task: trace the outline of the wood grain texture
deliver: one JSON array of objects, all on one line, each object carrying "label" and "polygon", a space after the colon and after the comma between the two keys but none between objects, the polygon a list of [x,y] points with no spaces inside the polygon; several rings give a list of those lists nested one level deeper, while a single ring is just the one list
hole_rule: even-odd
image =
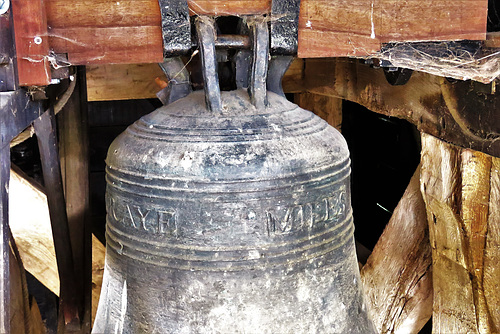
[{"label": "wood grain texture", "polygon": [[105,262],[105,253],[106,247],[92,234],[92,316],[91,320],[93,325],[94,322],[102,286]]},{"label": "wood grain texture", "polygon": [[499,263],[500,255],[500,168],[500,158],[492,158],[490,177],[490,191],[488,217],[488,225],[486,242],[484,254],[483,275],[483,285],[486,310],[489,314],[492,328],[500,329],[500,312],[498,312],[500,303],[500,267]]},{"label": "wood grain texture", "polygon": [[100,28],[88,27],[54,28],[50,28],[50,43],[52,48],[58,53],[67,53],[69,62],[73,64],[85,65],[90,64],[139,63],[157,63],[163,61],[161,26],[133,26],[131,27],[104,27]]},{"label": "wood grain texture", "polygon": [[379,20],[380,29],[375,22],[375,32],[379,34],[382,42],[401,41],[452,40],[468,39],[473,40],[484,40],[486,36],[487,10],[487,1],[475,0],[442,1],[426,0],[408,0],[404,1],[396,0],[374,0],[376,10],[379,16],[375,21]]},{"label": "wood grain texture", "polygon": [[47,27],[47,21],[45,7],[43,0],[12,0],[11,2],[13,17],[17,58],[18,76],[20,85],[49,85],[51,78],[48,58],[49,52],[49,45]]},{"label": "wood grain texture", "polygon": [[[44,193],[18,174],[15,170],[11,170],[10,193],[9,192],[10,205],[10,224],[12,233],[20,253],[25,268],[44,285],[55,294],[59,295],[60,284],[58,275],[56,259],[52,235],[50,220],[46,197]],[[25,209],[29,206],[29,210]]]},{"label": "wood grain texture", "polygon": [[379,333],[418,333],[431,317],[432,313],[432,264],[425,205],[420,190],[420,166],[414,174],[408,186],[383,233],[368,260],[361,270],[361,274],[367,305]]},{"label": "wood grain texture", "polygon": [[290,66],[283,77],[282,82],[283,91],[286,93],[295,93],[302,92],[304,89],[303,81],[304,67],[304,60],[300,58],[295,58],[290,65]]},{"label": "wood grain texture", "polygon": [[500,32],[488,32],[486,38],[485,42],[484,40],[484,45],[489,48],[500,48]]},{"label": "wood grain texture", "polygon": [[[494,268],[500,259],[498,248],[500,242],[498,233],[489,233],[490,229],[497,230],[498,223],[496,214],[499,209],[498,192],[498,160],[482,153],[453,146],[423,133],[422,138],[422,159],[421,190],[426,204],[432,250],[434,299],[433,312],[433,331],[439,333],[498,333],[498,297],[500,290],[498,283],[498,273],[484,265],[487,263]],[[485,275],[485,269],[494,274]]]},{"label": "wood grain texture", "polygon": [[163,81],[168,81],[158,64],[137,64],[133,65],[121,64],[113,65],[97,65],[87,66],[87,93],[88,101],[122,100],[131,99],[156,98],[156,93],[161,89],[155,82],[155,78],[160,77]]},{"label": "wood grain texture", "polygon": [[[135,99],[156,98],[156,93],[161,89],[155,82],[155,78],[159,78],[164,81],[168,81],[165,75],[156,63],[150,64],[124,64],[102,65],[91,65],[87,66],[87,93],[88,101],[97,101],[118,100]],[[282,81],[284,91],[288,93],[295,93],[303,90],[303,59],[295,59],[286,73]]]},{"label": "wood grain texture", "polygon": [[419,41],[459,40],[463,39],[480,40],[485,39],[486,25],[487,1],[445,1],[423,0],[418,1],[380,0],[333,1],[325,0],[310,0],[301,2],[300,28],[299,33],[299,58],[323,57],[364,56],[372,54],[380,49],[381,43],[392,42]]},{"label": "wood grain texture", "polygon": [[295,103],[304,109],[311,111],[326,121],[330,125],[341,131],[342,119],[342,99],[338,98],[305,92],[303,93],[295,94]]},{"label": "wood grain texture", "polygon": [[[58,296],[59,294],[59,279],[49,216],[46,196],[43,192],[14,171],[11,171],[11,188],[10,197],[12,205],[11,228],[25,268],[43,284]],[[104,268],[105,246],[93,235],[92,238],[92,322],[95,316],[101,287]],[[17,261],[11,261],[12,265],[16,265]],[[30,210],[22,210],[28,206]]]},{"label": "wood grain texture", "polygon": [[91,229],[88,222],[89,212],[89,181],[87,125],[87,109],[85,89],[85,73],[79,67],[74,78],[76,82],[75,88],[71,96],[58,115],[59,150],[62,176],[70,236],[74,260],[77,289],[74,293],[80,296],[82,315],[83,332],[90,332],[91,304],[90,295],[92,286],[90,273],[91,259]]},{"label": "wood grain texture", "polygon": [[45,333],[45,330],[37,304],[35,300],[30,298],[28,294],[28,288],[26,284],[26,280],[25,273],[21,259],[16,257],[15,253],[11,251],[9,255],[11,260],[9,261],[10,267],[11,294],[10,315],[10,330],[9,334],[40,334]]},{"label": "wood grain texture", "polygon": [[[447,40],[468,39],[485,39],[487,0],[438,1],[434,0],[413,1],[377,0],[334,1],[330,0],[302,0],[299,24],[299,57],[305,58],[318,57],[360,56],[373,54],[380,49],[381,42],[394,41]],[[57,53],[69,53],[72,64],[157,62],[162,56],[162,41],[160,27],[160,15],[157,0],[124,0],[120,1],[102,0],[77,0],[69,2],[64,0],[45,0],[46,4],[51,48]],[[188,4],[192,15],[246,15],[270,12],[270,0],[228,0],[224,1],[192,0]],[[143,52],[148,56],[140,56]],[[128,52],[122,53],[123,48]],[[143,43],[147,39],[147,46]]]},{"label": "wood grain texture", "polygon": [[470,148],[500,157],[500,141],[495,139],[500,135],[500,118],[496,115],[500,107],[500,89],[493,93],[490,86],[476,83],[471,81],[450,83],[444,78],[420,72],[414,72],[409,82],[401,86],[392,86],[387,82],[382,69],[375,69],[356,60],[340,58],[342,59],[306,59],[304,78],[306,91],[317,94],[338,97],[358,103],[375,112],[404,119],[416,125],[419,130],[433,135],[460,146]]},{"label": "wood grain texture", "polygon": [[363,56],[377,52],[381,48],[380,40],[372,34],[372,20],[375,20],[375,14],[370,1],[355,1],[343,0],[339,1],[319,0],[313,1],[301,1],[301,11],[299,21],[299,42],[298,55],[303,58],[322,57]]}]

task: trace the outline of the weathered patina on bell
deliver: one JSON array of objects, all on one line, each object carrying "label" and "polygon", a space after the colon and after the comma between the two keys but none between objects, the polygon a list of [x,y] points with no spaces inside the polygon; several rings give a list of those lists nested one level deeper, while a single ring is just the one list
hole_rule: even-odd
[{"label": "weathered patina on bell", "polygon": [[119,136],[109,148],[107,160],[107,251],[104,278],[94,333],[369,333],[375,332],[365,310],[354,247],[349,178],[350,168],[348,148],[340,133],[314,114],[302,109],[276,94],[268,92],[262,105],[257,108],[245,89],[221,93],[219,110],[208,110],[204,92],[195,92],[140,119]]}]

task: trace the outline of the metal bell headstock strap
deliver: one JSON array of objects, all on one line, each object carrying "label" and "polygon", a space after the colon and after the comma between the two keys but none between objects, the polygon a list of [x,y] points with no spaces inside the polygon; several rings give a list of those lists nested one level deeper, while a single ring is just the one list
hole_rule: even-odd
[{"label": "metal bell headstock strap", "polygon": [[[207,99],[207,107],[213,111],[221,109],[220,97],[217,74],[217,63],[215,59],[215,48],[225,48],[240,49],[235,58],[236,66],[236,81],[238,88],[247,88],[253,104],[259,108],[266,105],[266,90],[284,96],[281,84],[281,80],[297,52],[298,38],[298,23],[300,4],[300,0],[273,0],[270,15],[264,16],[251,16],[246,18],[249,36],[241,35],[216,35],[215,30],[215,19],[207,17],[197,17],[195,24],[198,36],[198,47],[191,39],[191,27],[189,17],[189,9],[186,1],[159,0],[162,17],[162,31],[164,42],[164,54],[165,60],[160,66],[169,80],[169,85],[157,94],[163,104],[169,104],[187,95],[192,91],[189,80],[189,74],[179,56],[185,54],[197,47],[201,50],[203,72]],[[208,30],[212,31],[212,36],[208,35]],[[206,59],[213,56],[213,60]],[[211,75],[210,80],[206,75]]]},{"label": "metal bell headstock strap", "polygon": [[[266,82],[268,66],[269,43],[268,45],[269,35],[267,25],[264,17],[252,17],[247,22],[250,32],[250,36],[253,46],[253,55],[251,65],[248,89],[249,96],[253,105],[258,108],[264,108],[267,104],[267,95]],[[222,107],[221,97],[217,73],[217,63],[215,53],[215,38],[216,34],[215,25],[215,20],[207,17],[198,17],[196,23],[199,48],[201,52],[203,78],[207,108],[212,111],[221,111]]]}]

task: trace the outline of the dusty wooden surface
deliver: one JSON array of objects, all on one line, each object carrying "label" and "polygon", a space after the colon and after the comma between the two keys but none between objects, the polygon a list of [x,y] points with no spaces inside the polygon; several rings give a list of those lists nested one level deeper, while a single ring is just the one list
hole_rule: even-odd
[{"label": "dusty wooden surface", "polygon": [[426,204],[430,238],[432,248],[434,300],[433,311],[433,331],[437,333],[497,333],[500,328],[499,316],[500,274],[498,267],[500,259],[500,237],[498,233],[500,200],[499,196],[500,182],[499,159],[479,152],[460,148],[446,143],[423,133],[422,138],[422,160],[421,189]]},{"label": "dusty wooden surface", "polygon": [[[424,0],[420,1],[368,0],[342,1],[326,0],[302,0],[301,7],[299,38],[299,56],[303,58],[366,55],[379,51],[381,42],[396,41],[448,40],[470,39],[479,40],[485,39],[487,6],[487,0],[448,1]],[[147,63],[160,62],[162,58],[162,42],[160,26],[160,14],[157,0],[124,0],[120,1],[102,0],[95,1],[87,0],[45,0],[49,30],[50,47],[57,53],[67,53],[72,64],[121,63]],[[269,12],[270,0],[228,0],[224,1],[188,0],[192,14],[225,15],[243,15]]]},{"label": "dusty wooden surface", "polygon": [[493,86],[467,81],[450,82],[444,78],[420,72],[414,72],[407,84],[400,86],[392,86],[387,82],[382,69],[375,69],[357,60],[341,58],[339,59],[306,59],[304,76],[306,91],[317,94],[338,97],[358,103],[375,112],[404,119],[416,125],[419,130],[463,147],[470,148],[500,157],[500,118],[497,114],[500,109],[500,91]]},{"label": "dusty wooden surface", "polygon": [[418,167],[382,235],[376,245],[366,264],[362,267],[361,274],[367,305],[376,327],[380,333],[418,333],[423,326],[427,323],[432,314],[432,283],[431,250],[429,240],[425,206],[420,190],[420,169]]}]

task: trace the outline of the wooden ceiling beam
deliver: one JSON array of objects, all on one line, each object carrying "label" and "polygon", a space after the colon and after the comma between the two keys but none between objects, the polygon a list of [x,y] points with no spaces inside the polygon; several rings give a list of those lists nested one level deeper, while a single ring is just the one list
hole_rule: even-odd
[{"label": "wooden ceiling beam", "polygon": [[[379,51],[381,43],[399,41],[484,40],[486,31],[487,0],[438,1],[434,0],[408,1],[380,0],[302,0],[299,22],[299,56],[303,58],[352,56],[369,55]],[[155,62],[162,58],[162,46],[160,14],[157,0],[123,0],[119,1],[103,0],[76,0],[72,1],[58,0],[45,0],[51,49],[57,53],[68,53],[74,64],[118,63]],[[249,15],[269,12],[271,0],[229,0],[223,1],[189,0],[191,15]],[[86,56],[72,57],[72,53]],[[142,52],[148,55],[143,57],[139,56]],[[122,52],[125,43],[127,52]]]}]

